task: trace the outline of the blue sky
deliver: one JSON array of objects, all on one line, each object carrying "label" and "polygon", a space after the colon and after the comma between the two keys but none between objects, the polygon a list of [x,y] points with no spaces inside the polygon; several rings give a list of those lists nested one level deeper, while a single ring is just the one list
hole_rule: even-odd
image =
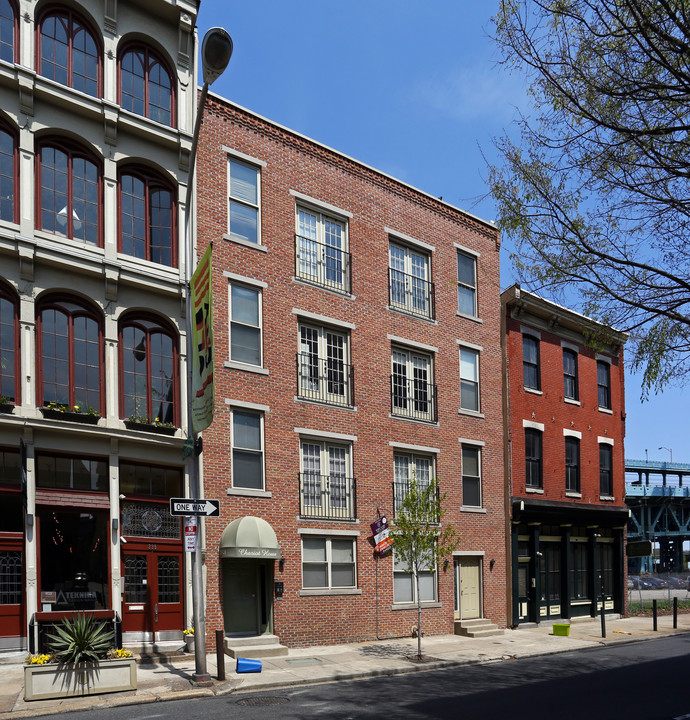
[{"label": "blue sky", "polygon": [[[509,129],[517,109],[530,110],[521,77],[510,76],[496,66],[497,52],[489,36],[497,0],[478,3],[454,0],[294,0],[257,0],[249,3],[203,0],[198,20],[200,38],[213,24],[225,27],[234,39],[234,53],[226,73],[212,86],[212,91],[264,116],[394,176],[486,220],[495,219],[495,205],[487,194],[485,161],[495,159],[491,139]],[[674,462],[690,462],[690,449],[686,450],[687,424],[683,412],[689,394],[675,387],[641,405],[639,379],[628,372],[626,399],[627,421],[626,457],[655,460],[668,460],[671,454],[658,446],[672,448]],[[505,238],[501,258],[501,288],[513,283],[508,244]]]}]

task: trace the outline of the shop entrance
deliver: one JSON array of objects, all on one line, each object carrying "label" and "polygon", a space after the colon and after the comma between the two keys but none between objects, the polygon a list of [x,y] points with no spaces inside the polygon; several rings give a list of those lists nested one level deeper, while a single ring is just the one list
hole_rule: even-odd
[{"label": "shop entrance", "polygon": [[127,547],[122,549],[122,564],[124,580],[123,616],[123,632],[135,633],[138,638],[144,641],[165,640],[171,632],[176,638],[183,625],[182,577],[182,553],[177,549],[157,542],[135,543],[128,541]]},{"label": "shop entrance", "polygon": [[557,618],[561,616],[561,549],[560,542],[545,542],[540,545],[541,554],[540,577],[540,618]]},{"label": "shop entrance", "polygon": [[273,569],[273,561],[227,558],[222,560],[223,586],[223,603],[224,627],[226,635],[258,635],[271,631],[271,624]]},{"label": "shop entrance", "polygon": [[25,625],[23,597],[23,539],[0,539],[0,649],[20,647]]}]

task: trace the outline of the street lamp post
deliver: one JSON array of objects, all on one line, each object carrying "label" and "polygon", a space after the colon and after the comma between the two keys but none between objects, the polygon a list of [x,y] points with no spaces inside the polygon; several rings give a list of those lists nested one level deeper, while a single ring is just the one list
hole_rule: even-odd
[{"label": "street lamp post", "polygon": [[[200,498],[197,432],[195,428],[192,408],[193,392],[193,372],[192,351],[193,323],[191,297],[191,278],[195,257],[191,229],[191,207],[196,157],[204,107],[209,85],[219,77],[228,65],[233,49],[232,39],[224,28],[215,27],[206,32],[203,40],[201,54],[203,73],[203,84],[197,109],[190,156],[185,208],[185,233],[184,237],[185,257],[187,359],[187,402],[188,432],[193,441],[193,451],[190,456],[189,471],[189,493],[191,498]],[[194,624],[195,664],[192,680],[199,684],[210,684],[211,678],[207,671],[206,650],[206,628],[203,589],[200,519],[197,531],[196,547],[192,555],[192,600]]]},{"label": "street lamp post", "polygon": [[673,453],[672,448],[664,447],[666,446],[662,446],[657,449],[661,450],[663,450],[661,449],[668,451],[670,454],[670,459],[671,465],[673,462]]}]

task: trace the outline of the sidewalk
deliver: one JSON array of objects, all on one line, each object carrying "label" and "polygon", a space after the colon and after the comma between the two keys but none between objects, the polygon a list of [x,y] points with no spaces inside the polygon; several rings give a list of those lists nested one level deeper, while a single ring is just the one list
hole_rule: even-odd
[{"label": "sidewalk", "polygon": [[286,657],[264,659],[261,673],[235,674],[235,659],[225,657],[226,681],[217,681],[216,655],[208,655],[208,671],[214,679],[212,687],[200,688],[192,686],[191,677],[196,668],[192,655],[173,656],[161,663],[143,663],[138,665],[138,687],[136,691],[87,697],[25,702],[23,690],[23,661],[26,653],[0,654],[0,719],[30,717],[75,710],[226,694],[239,691],[264,690],[296,685],[417,672],[446,667],[491,662],[558,653],[610,644],[652,639],[690,631],[690,615],[678,615],[678,629],[673,629],[671,616],[659,617],[657,633],[653,631],[652,617],[638,617],[606,620],[607,637],[602,639],[600,619],[572,623],[569,637],[554,636],[549,625],[505,631],[505,635],[475,639],[451,635],[424,637],[422,647],[424,655],[432,660],[423,664],[412,663],[405,658],[416,654],[417,639],[409,638],[306,648],[291,649]]}]

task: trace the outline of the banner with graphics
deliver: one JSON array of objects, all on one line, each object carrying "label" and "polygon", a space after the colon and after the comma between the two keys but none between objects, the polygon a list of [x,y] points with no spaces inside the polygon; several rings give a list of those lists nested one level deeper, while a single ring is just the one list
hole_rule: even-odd
[{"label": "banner with graphics", "polygon": [[190,351],[192,366],[192,432],[197,433],[207,428],[213,420],[214,406],[214,374],[213,341],[212,284],[212,247],[209,245],[191,279],[192,327],[192,339]]}]

